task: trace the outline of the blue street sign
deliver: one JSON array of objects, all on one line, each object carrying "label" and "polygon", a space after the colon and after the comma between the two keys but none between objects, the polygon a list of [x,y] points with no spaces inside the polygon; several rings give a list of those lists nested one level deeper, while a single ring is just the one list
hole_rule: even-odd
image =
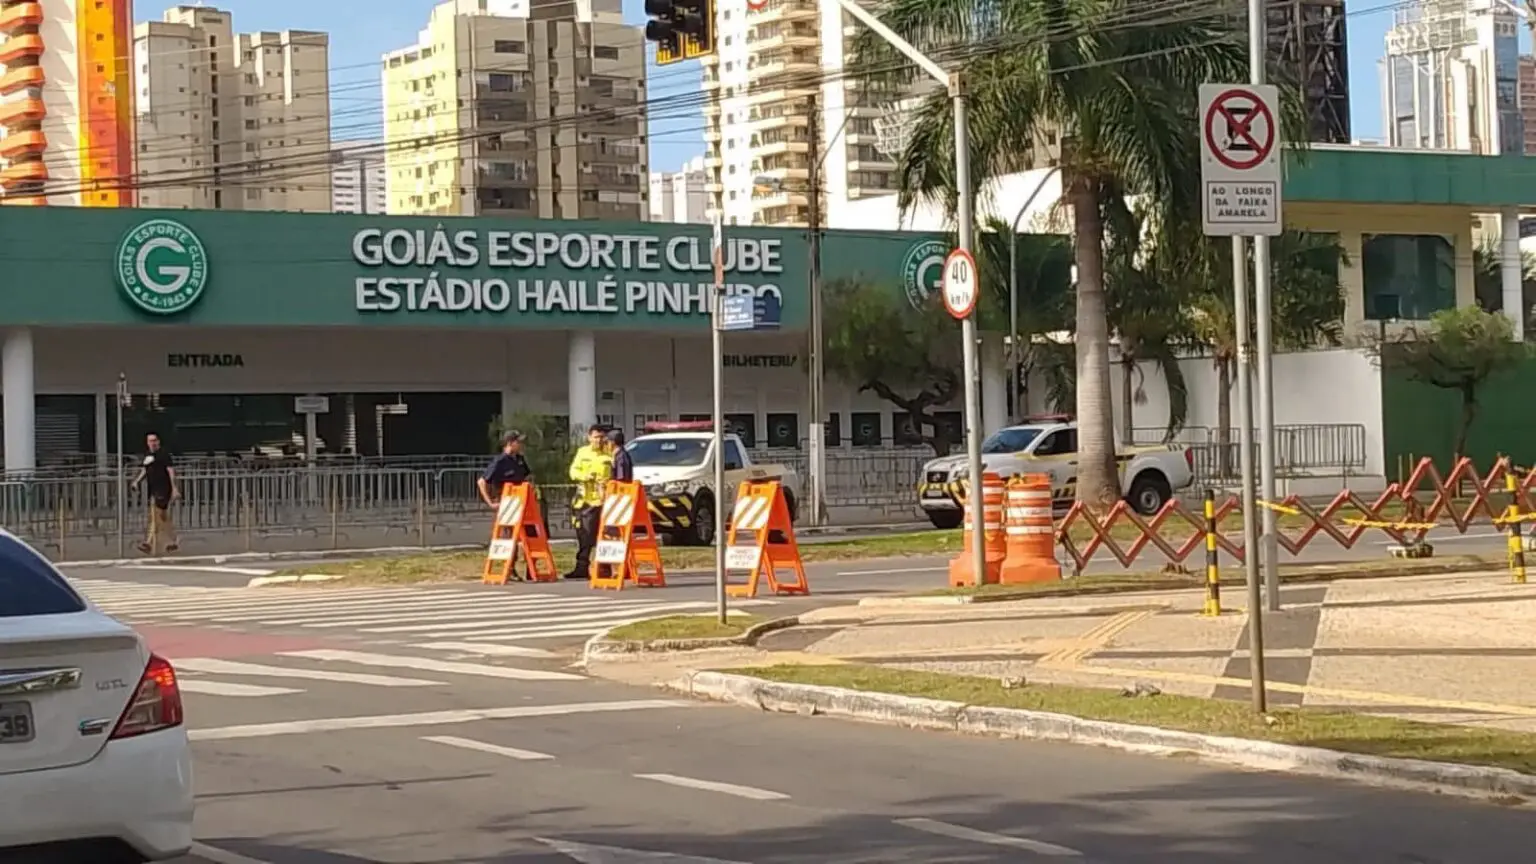
[{"label": "blue street sign", "polygon": [[754,298],[750,296],[731,295],[722,298],[721,302],[718,329],[725,331],[741,331],[755,329],[755,309]]},{"label": "blue street sign", "polygon": [[782,302],[780,297],[775,294],[765,294],[756,298],[755,303],[755,329],[778,329],[781,324]]}]

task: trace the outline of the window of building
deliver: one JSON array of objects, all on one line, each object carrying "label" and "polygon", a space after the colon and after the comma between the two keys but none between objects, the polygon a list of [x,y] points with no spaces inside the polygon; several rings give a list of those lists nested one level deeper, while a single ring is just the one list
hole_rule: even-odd
[{"label": "window of building", "polygon": [[1376,320],[1425,320],[1435,312],[1455,307],[1455,254],[1453,238],[1441,235],[1389,235],[1362,236],[1362,284],[1366,317]]},{"label": "window of building", "polygon": [[525,42],[509,40],[495,40],[493,49],[495,53],[509,54],[522,54],[526,53],[526,47]]},{"label": "window of building", "polygon": [[877,447],[881,445],[883,436],[883,415],[879,412],[852,412],[851,417],[851,442],[853,446],[862,447]]},{"label": "window of building", "polygon": [[615,60],[619,59],[620,53],[618,48],[610,46],[595,46],[593,50],[593,55],[595,59]]}]

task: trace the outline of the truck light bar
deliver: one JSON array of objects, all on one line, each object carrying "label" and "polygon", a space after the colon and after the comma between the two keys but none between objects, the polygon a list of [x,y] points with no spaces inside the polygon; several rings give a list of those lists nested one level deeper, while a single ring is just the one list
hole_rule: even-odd
[{"label": "truck light bar", "polygon": [[1023,421],[1032,423],[1045,422],[1074,422],[1075,416],[1071,414],[1039,414],[1025,416]]},{"label": "truck light bar", "polygon": [[714,425],[711,421],[664,421],[660,422],[646,422],[643,427],[643,433],[686,432],[704,432],[713,431]]}]

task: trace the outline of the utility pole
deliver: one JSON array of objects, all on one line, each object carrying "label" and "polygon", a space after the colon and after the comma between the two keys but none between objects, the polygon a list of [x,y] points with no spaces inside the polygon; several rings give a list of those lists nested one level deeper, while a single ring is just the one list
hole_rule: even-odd
[{"label": "utility pole", "polygon": [[810,392],[809,457],[811,524],[818,527],[824,523],[826,493],[825,488],[825,423],[827,416],[824,398],[823,319],[821,276],[822,185],[821,178],[821,116],[818,96],[813,92],[809,97],[809,170],[808,174],[809,214],[808,244],[809,254],[809,271],[808,290],[810,306],[809,359]]}]

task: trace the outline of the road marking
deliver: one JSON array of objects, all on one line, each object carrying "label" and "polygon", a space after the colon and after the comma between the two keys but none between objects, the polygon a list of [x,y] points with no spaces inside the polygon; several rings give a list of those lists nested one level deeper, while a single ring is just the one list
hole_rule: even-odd
[{"label": "road marking", "polygon": [[949,838],[997,846],[1002,846],[1026,850],[1040,855],[1056,857],[1083,857],[1083,853],[1073,849],[1041,841],[982,831],[925,818],[893,819],[895,824],[928,833]]},{"label": "road marking", "polygon": [[834,574],[840,577],[867,575],[873,576],[878,575],[899,575],[947,572],[946,567],[919,567],[913,568],[876,569],[844,571]]},{"label": "road marking", "polygon": [[558,853],[581,864],[746,864],[742,862],[662,852],[646,851],[610,846],[543,838],[532,838],[537,842],[542,843]]},{"label": "road marking", "polygon": [[429,658],[327,649],[283,652],[281,656],[374,666],[402,668],[447,674],[531,681],[570,681],[587,680],[584,676],[562,672],[445,661]]},{"label": "road marking", "polygon": [[426,736],[422,740],[430,742],[490,754],[502,756],[512,759],[528,761],[533,760],[553,760],[554,756],[542,753],[497,745],[479,741],[451,736]]},{"label": "road marking", "polygon": [[128,565],[120,568],[126,570],[147,571],[193,572],[216,573],[246,576],[266,576],[275,573],[270,569],[261,569],[208,565],[204,566],[188,565],[157,565],[144,564],[140,565]]},{"label": "road marking", "polygon": [[1087,659],[1089,655],[1104,648],[1117,636],[1141,621],[1155,614],[1154,610],[1140,609],[1120,613],[1111,617],[1074,640],[1072,645],[1046,654],[1037,661],[1037,665],[1048,666],[1066,666],[1075,667]]},{"label": "road marking", "polygon": [[[295,694],[306,692],[298,689],[241,684],[237,683],[180,678],[178,682],[179,688],[182,692],[231,697],[260,697]],[[176,664],[185,669],[183,664]]]},{"label": "road marking", "polygon": [[204,859],[215,864],[272,864],[274,863],[252,858],[207,845],[202,843],[194,842],[190,850],[191,855]]},{"label": "road marking", "polygon": [[178,659],[173,665],[177,668],[189,671],[220,675],[239,675],[328,681],[369,686],[396,687],[444,686],[446,682],[392,676],[339,672],[329,670],[282,667],[205,658]]},{"label": "road marking", "polygon": [[195,741],[249,739],[349,730],[397,728],[459,724],[482,721],[577,715],[691,707],[695,703],[675,700],[629,700],[613,702],[594,702],[533,706],[518,706],[501,708],[452,710],[406,714],[321,718],[189,730],[189,738]]},{"label": "road marking", "polygon": [[[609,611],[573,612],[566,614],[527,618],[516,616],[498,615],[493,612],[461,612],[455,616],[457,623],[412,624],[396,626],[358,628],[365,633],[397,633],[426,632],[449,633],[461,631],[471,631],[503,623],[538,624],[573,624],[585,621],[599,622],[611,618],[629,616],[646,616],[659,612],[713,608],[714,603],[703,601],[685,603],[657,602],[614,608]],[[398,617],[403,620],[412,620],[406,613]]]},{"label": "road marking", "polygon": [[483,601],[479,598],[441,599],[413,601],[407,606],[394,601],[368,605],[375,608],[358,607],[316,606],[301,613],[296,610],[287,610],[278,614],[302,616],[262,621],[273,626],[303,625],[307,627],[332,628],[389,622],[463,618],[467,615],[518,614],[540,611],[544,608],[560,608],[562,603],[585,602],[601,603],[606,601],[595,598],[537,598],[526,600]]},{"label": "road marking", "polygon": [[518,646],[487,643],[457,642],[448,641],[417,644],[408,646],[415,649],[478,654],[484,656],[503,656],[527,658],[555,658],[561,656],[553,652],[541,649]]},{"label": "road marking", "polygon": [[715,792],[753,800],[765,801],[776,800],[787,800],[790,796],[777,792],[751,787],[668,774],[638,774],[634,777],[692,789]]}]

